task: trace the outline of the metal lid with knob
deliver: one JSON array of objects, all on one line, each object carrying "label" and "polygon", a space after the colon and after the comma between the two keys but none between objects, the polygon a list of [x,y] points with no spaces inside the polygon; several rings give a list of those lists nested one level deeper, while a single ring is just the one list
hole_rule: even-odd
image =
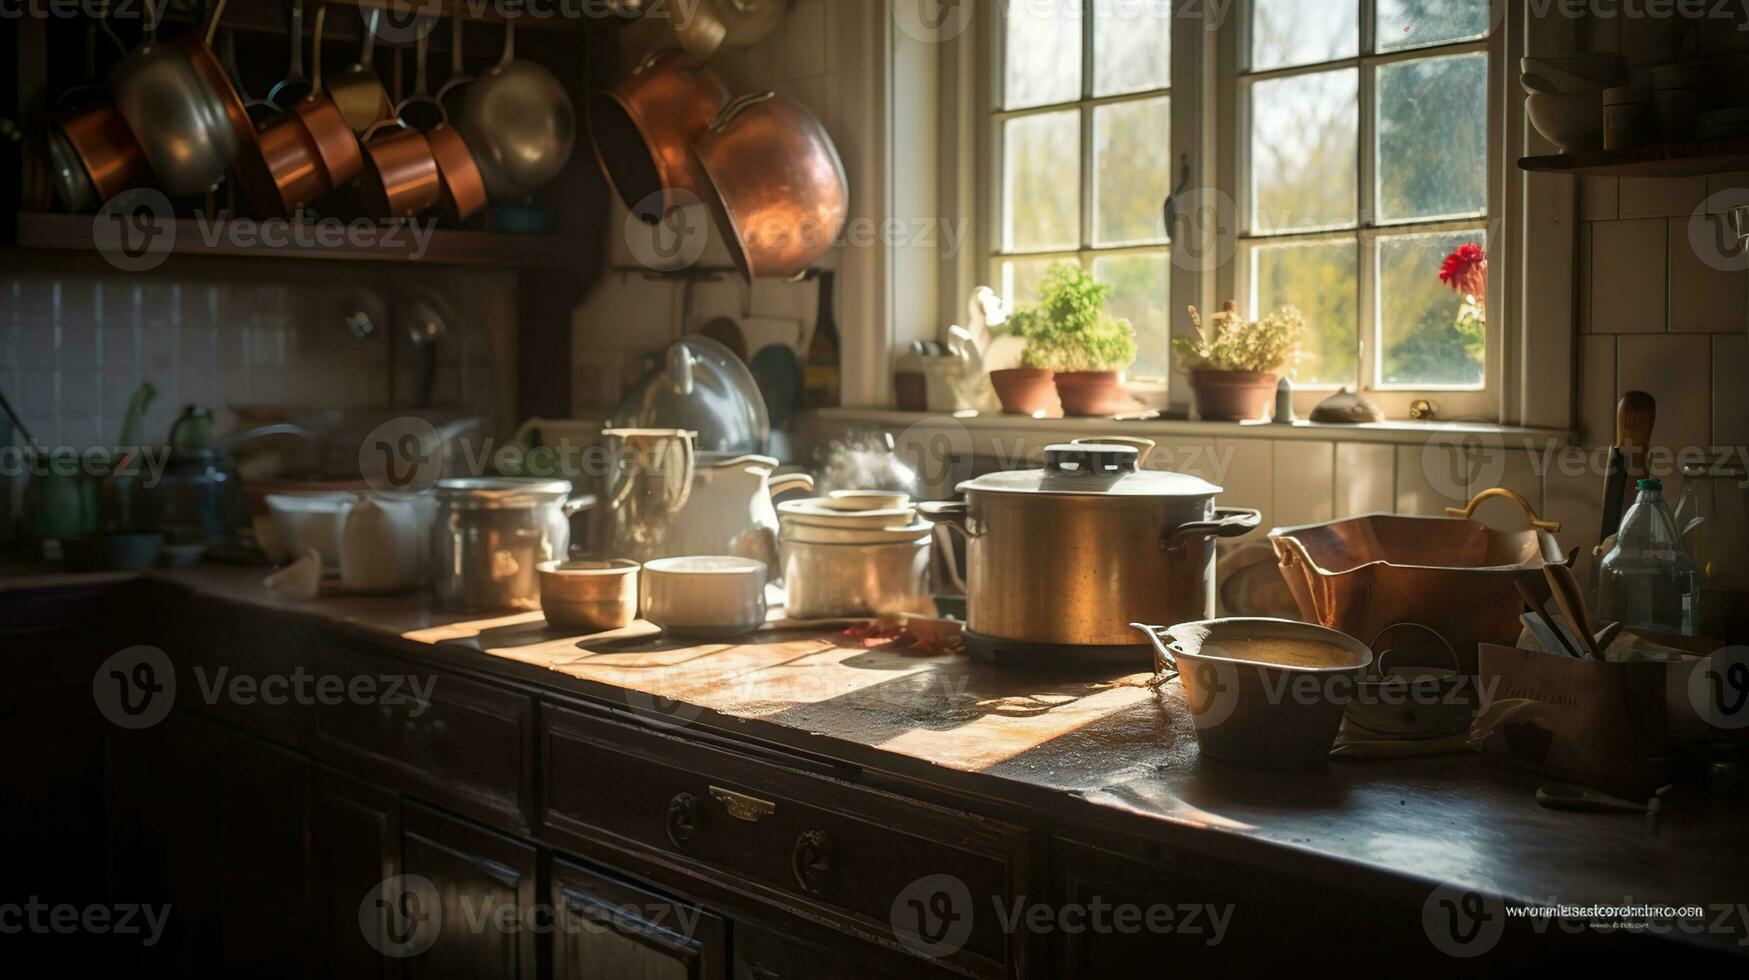
[{"label": "metal lid with knob", "polygon": [[1144,453],[1137,446],[1118,442],[1085,442],[1050,445],[1045,451],[1045,464],[1042,469],[1014,470],[988,474],[960,484],[959,492],[1030,493],[1082,496],[1170,497],[1206,497],[1222,493],[1221,488],[1190,474],[1142,469],[1140,465]]}]

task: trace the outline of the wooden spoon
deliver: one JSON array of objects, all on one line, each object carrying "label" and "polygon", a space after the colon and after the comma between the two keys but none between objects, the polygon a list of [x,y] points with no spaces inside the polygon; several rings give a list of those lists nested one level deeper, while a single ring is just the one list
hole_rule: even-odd
[{"label": "wooden spoon", "polygon": [[1557,606],[1591,657],[1599,661],[1604,660],[1602,650],[1598,645],[1595,633],[1589,625],[1582,590],[1571,569],[1564,565],[1546,565],[1544,572]]}]

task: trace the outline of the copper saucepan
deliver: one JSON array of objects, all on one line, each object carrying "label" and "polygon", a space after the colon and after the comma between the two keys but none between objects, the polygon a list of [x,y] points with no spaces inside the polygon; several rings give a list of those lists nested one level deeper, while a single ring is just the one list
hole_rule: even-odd
[{"label": "copper saucepan", "polygon": [[64,93],[57,102],[57,111],[67,115],[49,129],[47,149],[54,189],[63,206],[72,212],[87,211],[117,194],[146,182],[147,170],[137,141],[108,99],[108,91],[97,79],[97,40],[104,36],[125,56],[126,48],[108,24],[107,12],[87,25],[84,56],[85,72],[82,84]]},{"label": "copper saucepan", "polygon": [[[483,176],[469,147],[456,129],[448,124],[448,112],[440,99],[430,93],[428,85],[428,35],[422,32],[415,41],[416,61],[414,91],[396,107],[397,117],[403,126],[423,132],[438,172],[440,193],[437,203],[442,218],[449,224],[460,223],[484,208],[487,202],[487,193]],[[459,6],[452,20],[452,37],[458,46],[452,66],[452,76],[459,74],[454,67],[460,64]]]},{"label": "copper saucepan", "polygon": [[253,202],[265,211],[284,216],[357,176],[364,164],[357,139],[322,86],[321,44],[327,11],[325,6],[317,10],[314,33],[313,85],[309,94],[294,105],[290,111],[259,134],[259,155],[243,153],[238,160],[238,172]]},{"label": "copper saucepan", "polygon": [[843,165],[830,136],[816,117],[797,100],[772,92],[741,96],[729,103],[692,147],[692,158],[706,180],[708,192],[704,195],[740,272],[747,277],[791,278],[804,272],[833,246],[848,219],[849,193]]},{"label": "copper saucepan", "polygon": [[693,142],[707,130],[730,99],[729,91],[715,74],[681,49],[654,52],[610,89],[593,95],[588,104],[588,122],[598,163],[626,206],[646,222],[654,222],[669,208],[690,202],[676,199],[676,191],[685,191],[702,199],[707,191],[688,156]]},{"label": "copper saucepan", "polygon": [[369,213],[379,218],[406,218],[414,216],[437,204],[441,198],[442,186],[438,164],[426,135],[415,129],[402,127],[395,119],[386,119],[373,126],[362,138],[365,167],[358,186]]},{"label": "copper saucepan", "polygon": [[327,82],[327,91],[354,133],[361,135],[393,113],[393,103],[373,65],[375,37],[382,10],[374,6],[362,11],[363,24],[361,49],[358,61]]}]

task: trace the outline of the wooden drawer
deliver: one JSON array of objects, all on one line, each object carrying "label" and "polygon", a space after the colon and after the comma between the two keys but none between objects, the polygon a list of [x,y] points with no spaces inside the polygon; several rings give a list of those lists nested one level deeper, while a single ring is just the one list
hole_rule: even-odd
[{"label": "wooden drawer", "polygon": [[807,943],[786,935],[737,923],[735,927],[734,980],[909,980],[945,980],[958,974],[938,967],[864,944],[846,943],[830,948]]},{"label": "wooden drawer", "polygon": [[[397,704],[379,696],[366,699],[340,698],[337,704],[318,704],[312,713],[311,753],[347,771],[383,780],[403,792],[513,830],[528,830],[532,795],[533,701],[527,696],[418,664],[412,660],[382,656],[345,641],[331,642],[323,670],[350,684],[356,678],[369,678],[384,693],[400,678]],[[413,679],[431,701],[421,704],[413,695]]]},{"label": "wooden drawer", "polygon": [[598,842],[643,855],[658,854],[671,864],[730,888],[898,948],[904,945],[895,933],[895,909],[904,910],[936,880],[961,883],[970,930],[942,956],[973,975],[1005,975],[1017,955],[1019,937],[1005,933],[994,910],[1028,888],[1025,834],[1021,829],[962,812],[902,799],[892,795],[542,703],[543,828],[564,842]]}]

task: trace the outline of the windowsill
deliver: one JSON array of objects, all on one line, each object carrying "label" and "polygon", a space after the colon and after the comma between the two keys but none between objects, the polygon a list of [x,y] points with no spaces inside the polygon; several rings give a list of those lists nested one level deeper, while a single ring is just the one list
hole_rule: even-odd
[{"label": "windowsill", "polygon": [[1163,419],[1114,421],[1109,419],[1080,417],[1037,419],[1023,416],[1000,414],[957,416],[944,413],[908,412],[886,409],[840,408],[804,413],[820,424],[858,423],[886,428],[907,428],[920,425],[958,425],[969,431],[1062,433],[1066,438],[1084,438],[1091,435],[1130,435],[1170,438],[1207,438],[1374,443],[1402,445],[1425,445],[1431,437],[1454,445],[1470,436],[1510,440],[1515,448],[1522,441],[1565,446],[1576,444],[1577,433],[1564,430],[1466,421],[1396,421],[1349,425],[1302,422],[1279,425],[1267,422],[1216,422]]}]

